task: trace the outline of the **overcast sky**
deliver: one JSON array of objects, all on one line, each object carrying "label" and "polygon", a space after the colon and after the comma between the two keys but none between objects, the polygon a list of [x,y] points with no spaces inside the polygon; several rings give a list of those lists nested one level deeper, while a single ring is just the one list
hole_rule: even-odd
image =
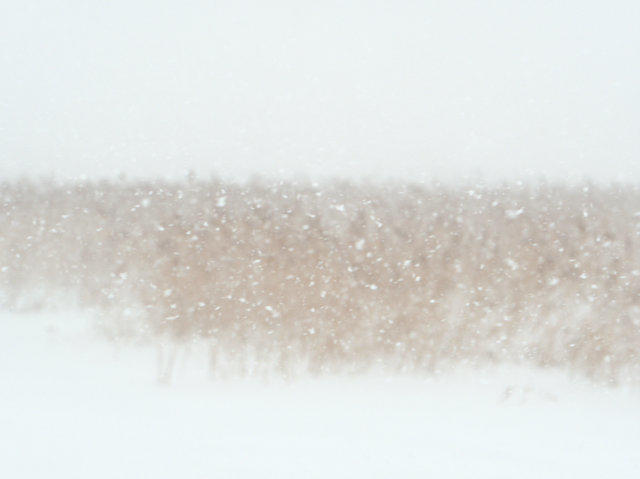
[{"label": "overcast sky", "polygon": [[0,174],[7,175],[109,176],[124,171],[133,176],[182,175],[187,170],[242,179],[255,173],[274,175],[401,177],[415,179],[464,177],[507,178],[546,175],[560,179],[569,174],[607,180],[640,180],[640,1],[625,1],[327,1],[282,0],[250,2],[238,1],[3,1],[0,6]]}]

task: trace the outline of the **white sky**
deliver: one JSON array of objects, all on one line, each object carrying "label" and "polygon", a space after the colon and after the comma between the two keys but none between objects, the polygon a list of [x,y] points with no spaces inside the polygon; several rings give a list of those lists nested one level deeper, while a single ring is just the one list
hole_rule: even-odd
[{"label": "white sky", "polygon": [[124,171],[133,176],[182,175],[187,169],[243,179],[255,173],[275,175],[399,177],[421,179],[479,175],[489,179],[547,175],[562,179],[567,173],[599,179],[640,181],[640,1],[345,1],[123,1],[6,1],[0,2],[0,175],[108,176]]}]

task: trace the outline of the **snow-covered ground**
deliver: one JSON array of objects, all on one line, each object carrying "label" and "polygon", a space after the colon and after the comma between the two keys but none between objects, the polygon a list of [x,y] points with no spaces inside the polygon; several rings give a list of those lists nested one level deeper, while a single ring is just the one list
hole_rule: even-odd
[{"label": "snow-covered ground", "polygon": [[0,478],[118,478],[335,477],[576,478],[640,478],[640,392],[599,388],[558,373],[514,369],[450,374],[428,379],[368,377],[299,380],[294,382],[208,381],[206,368],[195,354],[178,362],[175,381],[170,387],[156,384],[155,350],[149,348],[117,347],[89,334],[89,318],[80,314],[0,315]]}]

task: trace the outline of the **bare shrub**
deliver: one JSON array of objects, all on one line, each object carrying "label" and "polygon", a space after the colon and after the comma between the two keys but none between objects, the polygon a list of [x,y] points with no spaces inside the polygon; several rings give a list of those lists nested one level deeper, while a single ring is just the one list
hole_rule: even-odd
[{"label": "bare shrub", "polygon": [[471,188],[434,185],[329,183],[322,185],[254,182],[244,185],[192,179],[186,182],[89,182],[65,183],[20,181],[0,185],[0,298],[9,309],[46,307],[51,297],[72,297],[82,306],[103,310],[105,332],[114,337],[165,338],[186,343],[195,337],[210,342],[212,368],[223,364],[266,364],[288,376],[303,367],[309,372],[360,371],[377,368],[403,372],[430,372],[459,364],[478,365],[504,361],[575,369],[599,381],[639,380],[640,311],[640,192],[637,187],[584,185],[573,187],[548,184]]}]

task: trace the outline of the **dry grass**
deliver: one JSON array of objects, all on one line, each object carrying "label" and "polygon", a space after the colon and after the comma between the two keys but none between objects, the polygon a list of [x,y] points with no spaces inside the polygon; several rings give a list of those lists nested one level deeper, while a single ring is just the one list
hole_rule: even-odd
[{"label": "dry grass", "polygon": [[267,184],[257,181],[243,185],[193,179],[187,182],[111,182],[62,184],[24,181],[0,184],[0,284],[5,308],[18,309],[49,306],[53,297],[75,298],[80,305],[105,312],[104,331],[115,337],[170,338],[181,341],[204,337],[211,345],[212,368],[229,358],[241,370],[246,363],[276,365],[285,375],[302,366],[311,372],[362,371],[375,366],[401,372],[427,372],[458,364],[479,365],[503,361],[570,368],[602,381],[640,380],[640,191],[637,187],[584,185],[577,187],[551,185],[454,188],[400,184]]}]

